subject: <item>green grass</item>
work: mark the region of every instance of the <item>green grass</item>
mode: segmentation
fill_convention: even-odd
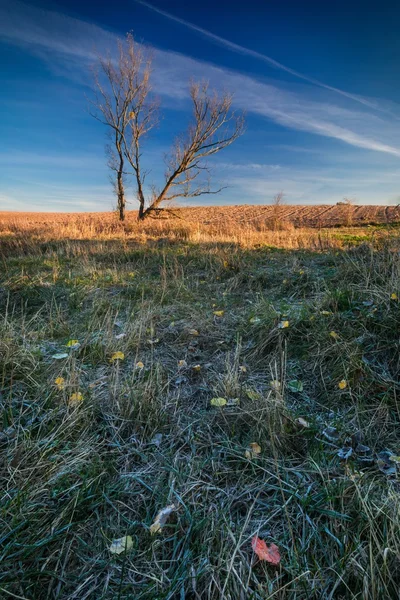
[[[0,287],[1,477],[0,532],[0,597],[33,599],[144,599],[368,599],[397,598],[400,581],[399,482],[397,472],[389,476],[380,471],[377,453],[387,450],[400,455],[399,414],[400,365],[399,356],[400,303],[390,295],[400,295],[399,241],[394,237],[376,247],[363,244],[346,252],[242,248],[235,244],[114,240],[31,242],[29,255],[3,250]],[[254,560],[250,539],[256,534],[279,547],[282,558],[279,568]],[[161,532],[152,536],[149,529],[159,510],[173,502],[177,508]],[[133,549],[118,556],[108,552],[111,540],[130,534]],[[209,405],[212,397],[239,398],[239,403],[217,409]],[[369,464],[355,448],[359,442],[372,448]],[[247,459],[246,450],[253,441],[261,446],[261,455]],[[347,462],[336,455],[342,446],[354,448]],[[70,396],[79,391],[84,402],[71,407]],[[329,440],[323,430],[335,426],[337,439]],[[123,351],[125,360],[109,362],[115,351]],[[80,340],[78,349],[65,347],[70,339]],[[288,383],[293,380],[303,382],[298,392]],[[54,383],[57,377],[64,378],[63,390]],[[53,359],[58,353],[68,353],[67,359]],[[282,320],[289,320],[289,328],[279,329]],[[309,426],[299,425],[300,416]]]

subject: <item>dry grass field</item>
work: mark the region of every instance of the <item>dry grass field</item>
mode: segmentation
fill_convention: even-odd
[[[217,229],[227,229],[233,231],[239,226],[260,231],[276,228],[276,220],[283,228],[324,228],[348,226],[384,225],[400,223],[400,206],[366,205],[358,205],[335,204],[333,205],[284,205],[277,208],[272,205],[249,205],[178,208],[172,210],[177,219],[193,226],[199,226]],[[115,220],[113,215],[109,213],[86,213],[82,214],[56,213],[24,213],[0,212],[0,223],[4,224],[15,221],[19,223],[26,221],[33,224],[42,223],[46,225],[55,222],[64,224],[80,218],[95,220],[101,220],[105,224]],[[136,220],[137,211],[128,211],[128,222]]]
[[[398,209],[354,207],[350,222],[340,215],[343,207],[285,207],[280,215],[269,213],[270,207],[182,209],[175,218],[137,223],[131,214],[123,226],[111,214],[73,215],[0,213],[0,598],[34,600],[377,600],[398,598],[400,582],[400,404],[399,332],[400,328],[400,239],[395,224]],[[254,535],[278,547],[281,559],[277,566],[257,558],[250,543]],[[156,532],[153,525],[160,510],[172,506],[169,516]],[[112,552],[120,538],[126,538],[120,555]]]

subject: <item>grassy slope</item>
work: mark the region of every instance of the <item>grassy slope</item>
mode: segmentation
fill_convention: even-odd
[[[399,344],[400,304],[390,294],[400,294],[399,255],[388,246],[375,252],[363,246],[346,253],[239,247],[236,243],[146,242],[123,239],[32,242],[11,253],[8,242],[3,245],[0,297],[0,360],[2,427],[1,442],[0,595],[5,598],[50,599],[264,599],[397,598],[400,580],[399,489],[397,475],[384,476],[376,461],[367,466],[355,452],[346,463],[337,456],[338,447],[357,444],[355,434],[376,453],[386,448],[399,455]],[[278,568],[254,561],[250,540],[255,533],[279,546],[283,560]],[[160,508],[172,503],[179,507],[161,533],[152,536],[148,530]],[[131,534],[134,548],[118,557],[107,551],[112,539]],[[241,400],[233,407],[213,408],[209,402],[215,396]],[[245,450],[252,441],[261,444],[261,455],[248,459]],[[322,431],[329,425],[338,428],[338,440],[328,440]],[[73,392],[82,392],[84,400],[78,407],[68,406]],[[290,391],[288,381],[302,380],[303,392]],[[114,351],[124,351],[124,361],[109,362]],[[70,338],[82,344],[75,351],[64,348]],[[57,377],[65,378],[65,389],[59,390],[54,382]],[[302,416],[311,426],[302,429],[295,420]],[[68,359],[55,360],[52,355],[67,351]],[[291,322],[288,329],[277,328],[283,318]],[[337,384],[344,378],[349,384],[342,391]],[[281,381],[280,391],[269,382]]]

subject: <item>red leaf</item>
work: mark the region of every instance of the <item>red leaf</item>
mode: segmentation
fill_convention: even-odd
[[[252,539],[251,545],[253,550],[260,560],[264,560],[268,562],[273,565],[279,565],[281,558],[279,548],[273,543],[269,546],[267,546],[266,542],[255,535]]]

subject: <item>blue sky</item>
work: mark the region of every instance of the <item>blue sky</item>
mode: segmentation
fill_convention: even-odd
[[[87,112],[87,98],[90,94],[90,69],[97,53],[114,49],[116,38],[132,30],[137,41],[154,49],[153,87],[161,99],[161,122],[144,145],[145,164],[151,171],[149,181],[159,182],[164,169],[163,157],[177,133],[184,130],[189,119],[188,84],[190,79],[208,79],[213,87],[234,92],[234,106],[247,112],[246,134],[214,160],[214,183],[230,186],[219,195],[195,199],[195,204],[266,204],[282,189],[289,204],[335,203],[348,195],[360,203],[381,204],[400,202],[400,91],[399,80],[400,46],[399,30],[400,6],[393,2],[372,3],[336,0],[334,4],[311,0],[274,2],[257,0],[236,3],[226,0],[204,0],[200,3],[177,0],[152,0],[152,4],[130,0],[121,0],[118,5],[84,0],[21,3],[17,0],[0,0],[0,210],[67,211],[108,210],[115,205],[104,154],[105,130]],[[132,208],[136,208],[132,185],[128,190]]]

